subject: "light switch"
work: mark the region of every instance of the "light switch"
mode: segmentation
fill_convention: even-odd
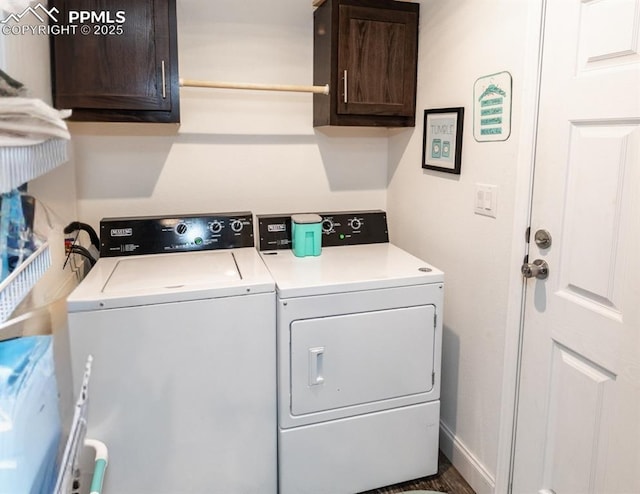
[[[476,184],[475,192],[474,213],[495,218],[497,214],[497,191],[498,187],[496,185],[480,184]]]

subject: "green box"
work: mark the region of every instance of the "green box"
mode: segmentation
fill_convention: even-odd
[[[321,255],[322,237],[322,217],[315,214],[300,214],[291,216],[292,234],[292,249],[293,253],[296,257],[317,256]]]

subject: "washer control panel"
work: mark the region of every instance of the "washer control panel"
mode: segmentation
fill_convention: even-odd
[[[385,211],[354,211],[347,212],[314,213],[321,216],[322,246],[327,247],[345,245],[355,245],[389,242],[386,215]],[[258,215],[257,217],[260,240],[259,247],[261,251],[291,248],[291,215]]]
[[[182,252],[249,247],[254,247],[252,212],[239,212],[237,213],[202,214],[196,215],[180,215],[168,217],[158,217],[154,216],[140,217],[105,218],[100,221],[100,257]]]

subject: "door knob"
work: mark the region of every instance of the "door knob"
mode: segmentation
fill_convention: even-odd
[[[549,268],[547,262],[541,259],[533,260],[533,263],[524,263],[521,268],[522,275],[526,278],[536,278],[541,280],[547,278],[549,273]]]

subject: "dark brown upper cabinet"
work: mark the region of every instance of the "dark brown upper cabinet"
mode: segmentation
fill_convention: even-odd
[[[175,0],[66,0],[50,0],[49,5],[58,9],[56,16],[60,26],[77,26],[67,29],[70,33],[51,35],[53,102],[57,109],[73,109],[71,120],[84,121],[155,122],[179,122],[179,88],[177,42],[176,7]],[[78,18],[79,12],[84,12],[93,17],[86,19]]]
[[[419,4],[386,0],[327,0],[314,11],[314,85],[330,84],[330,95],[314,94],[314,125],[407,127],[415,124]]]

